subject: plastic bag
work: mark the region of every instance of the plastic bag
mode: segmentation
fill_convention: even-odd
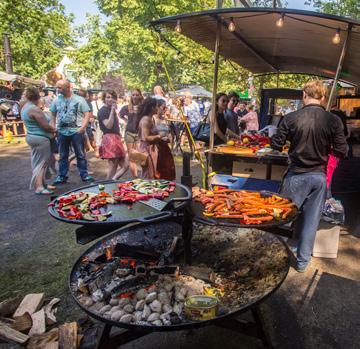
[[[345,215],[344,208],[340,201],[333,198],[331,198],[326,200],[323,210],[322,215],[322,220],[333,224],[340,225],[344,224],[345,220]]]

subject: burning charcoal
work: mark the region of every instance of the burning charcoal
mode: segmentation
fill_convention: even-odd
[[[158,299],[161,302],[159,303],[165,304],[169,304],[170,302],[170,300],[167,293],[165,292],[161,292],[160,294],[159,292]]]
[[[121,317],[122,317],[127,314],[122,310],[118,310],[114,312],[111,315],[111,320],[115,321],[119,321]]]
[[[88,298],[84,301],[83,305],[84,303],[84,306],[90,307],[91,306],[95,303],[94,302],[90,297],[86,297]]]
[[[162,326],[163,324],[161,320],[156,320],[151,323],[155,326]]]
[[[165,291],[169,291],[167,292],[171,291],[173,289],[174,285],[173,283],[168,283],[163,287],[167,290]]]
[[[134,309],[134,307],[130,304],[128,304],[124,306],[123,310],[127,312],[128,313],[133,313]]]
[[[173,283],[173,278],[170,276],[165,275],[164,277],[163,275],[163,281],[166,283]]]
[[[144,309],[145,301],[143,298],[142,300],[140,300],[136,303],[135,308],[136,310],[140,310],[140,311]]]
[[[102,307],[99,311],[100,314],[104,314],[105,312],[109,312],[111,310],[111,306],[110,305],[106,305]]]
[[[131,302],[130,301],[128,298],[123,298],[119,300],[119,306],[122,308]]]
[[[137,298],[134,296],[130,301],[131,304],[134,308],[136,306],[137,302]]]
[[[93,301],[90,297],[83,297],[79,298],[80,303],[84,305],[85,306],[89,307],[93,305],[94,302]]]
[[[146,298],[148,294],[146,290],[144,289],[140,289],[136,294],[136,298],[139,300],[145,299]]]
[[[115,306],[119,304],[119,299],[110,299],[109,304],[113,306]]]
[[[137,311],[134,313],[134,318],[136,323],[137,322],[141,321],[142,317],[142,311]]]
[[[122,309],[118,306],[115,306],[111,308],[110,313],[112,313],[112,314],[117,311],[121,310]]]
[[[110,312],[106,312],[102,315],[106,318],[109,318],[110,319],[112,314]]]
[[[181,314],[182,310],[182,305],[178,303],[175,303],[173,307],[173,312],[174,312],[179,315]]]
[[[85,294],[88,294],[89,292],[88,288],[86,284],[83,279],[79,278],[77,283],[77,287],[79,291]]]
[[[178,279],[180,280],[176,280],[174,283],[174,286],[178,288],[183,286],[184,285],[184,281],[182,279]]]
[[[148,293],[156,292],[157,290],[157,289],[156,285],[153,285],[148,288]]]
[[[168,313],[173,311],[173,309],[170,304],[165,304],[162,306],[162,310],[164,313]]]
[[[170,320],[170,312],[168,312],[161,314],[160,317],[161,320]]]
[[[160,313],[162,308],[162,307],[161,303],[157,300],[155,299],[150,305],[151,310],[154,312]]]
[[[179,291],[175,293],[175,300],[179,302],[184,302],[185,300],[185,298],[183,294]]]
[[[160,319],[160,314],[156,312],[154,313],[152,313],[147,319],[148,322],[152,322]]]
[[[130,323],[133,319],[133,315],[129,314],[125,314],[127,315],[123,315],[120,319],[120,322],[126,323]]]
[[[183,287],[178,291],[185,297],[186,297],[188,290],[184,287]]]
[[[150,303],[152,302],[156,299],[157,295],[157,293],[156,292],[152,292],[148,294],[145,299],[146,303]]]
[[[106,304],[103,302],[98,302],[94,303],[94,305],[90,307],[91,310],[96,312],[100,312],[98,311]]]
[[[116,275],[120,277],[124,277],[128,276],[131,272],[131,270],[129,269],[117,269],[115,272]]]
[[[147,319],[150,315],[151,314],[151,310],[149,306],[145,304],[142,314],[142,318],[143,320],[147,320]]]
[[[182,322],[179,316],[175,312],[171,312],[169,316],[170,316],[170,321],[172,325],[180,324]]]
[[[104,298],[104,294],[102,290],[98,289],[94,292],[93,292],[91,296],[94,301],[97,302],[102,301]]]

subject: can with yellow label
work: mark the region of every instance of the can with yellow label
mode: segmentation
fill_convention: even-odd
[[[203,321],[205,320],[209,320],[217,316],[218,306],[219,301],[217,297],[211,296],[199,295],[195,295],[187,298],[185,302],[185,313],[188,319]]]

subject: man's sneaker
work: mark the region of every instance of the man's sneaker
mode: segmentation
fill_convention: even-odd
[[[297,272],[301,273],[305,273],[309,265],[310,264],[308,264],[304,266],[300,266],[297,264],[295,268]]]
[[[53,183],[53,185],[62,184],[66,183],[67,181],[67,177],[62,176],[58,175],[60,176],[57,176]]]
[[[82,177],[82,181],[85,182],[91,182],[89,183],[94,182],[94,178],[92,176],[86,175],[88,176]]]
[[[297,246],[289,246],[290,251],[296,256],[297,254]]]

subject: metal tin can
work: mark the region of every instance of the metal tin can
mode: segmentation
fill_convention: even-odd
[[[185,302],[185,313],[188,318],[194,320],[198,320],[202,321],[211,319],[217,316],[217,314],[219,299],[213,296],[198,295],[194,295],[187,298]]]

